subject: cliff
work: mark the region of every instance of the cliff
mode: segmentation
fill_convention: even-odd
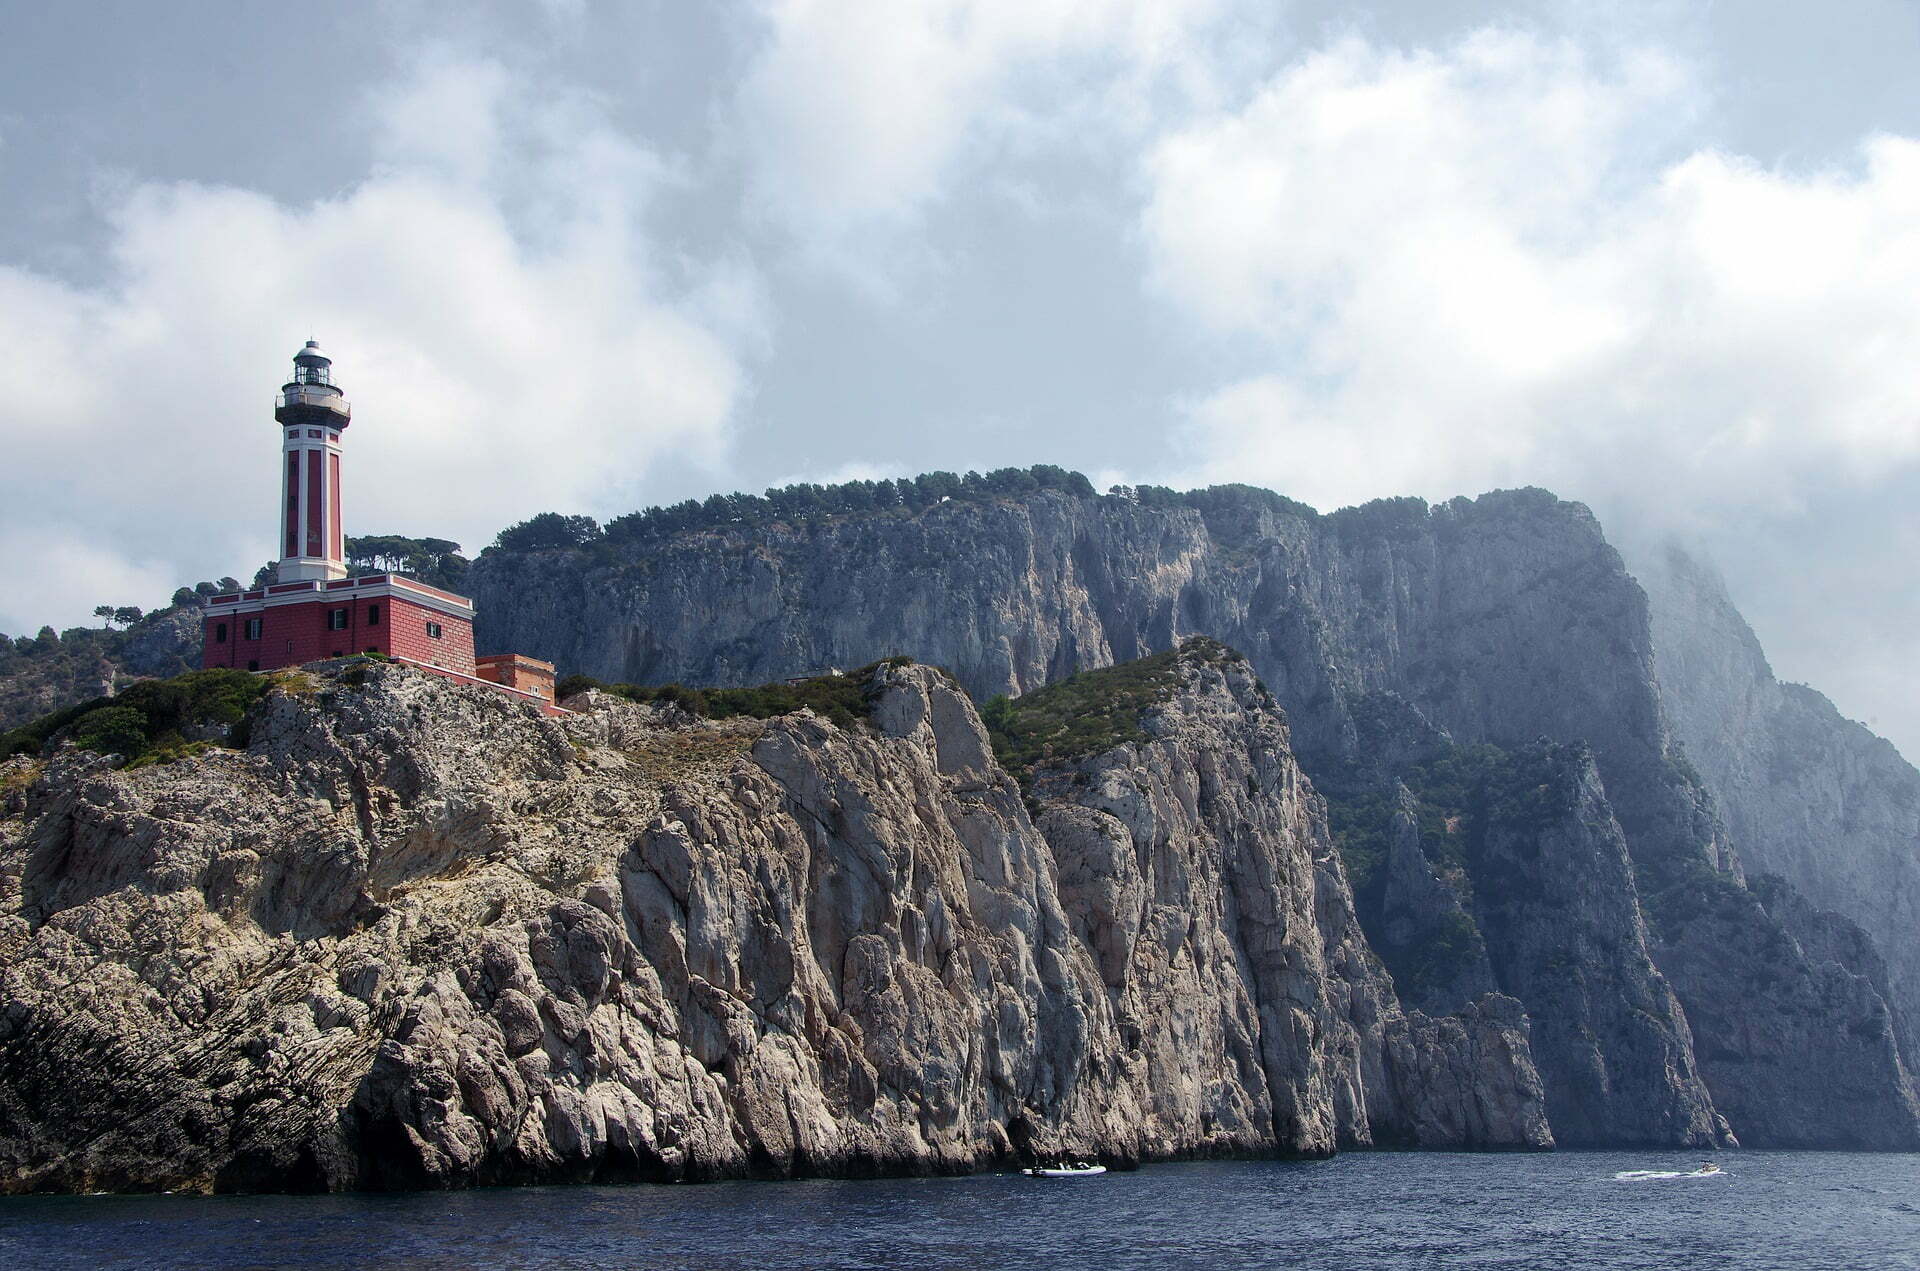
[[[1543,1146],[1550,1143],[1543,1089],[1532,1065],[1521,1003],[1488,992],[1445,1019],[1405,1010],[1355,918],[1350,887],[1327,835],[1323,807],[1292,756],[1286,724],[1245,658],[1200,638],[1151,661],[1164,669],[1165,696],[1141,707],[1142,736],[1075,757],[1043,757],[1030,772],[1036,819],[1056,863],[1059,897],[1077,942],[1087,950],[1147,1090],[1232,1090],[1241,1124],[1275,1122],[1317,1150],[1359,1146]],[[1073,685],[1076,694],[1110,712],[1126,693],[1097,671]],[[1195,1073],[1196,1053],[1218,1071],[1246,1074],[1236,1083]],[[1044,693],[1027,710],[1048,712]]]
[[[1567,1145],[1593,1146],[1633,1142],[1714,1146],[1731,1137],[1726,1119],[1718,1114],[1694,1057],[1693,1032],[1670,985],[1654,964],[1630,858],[1590,753],[1573,747],[1537,747],[1521,755],[1493,801],[1479,812],[1466,837],[1473,913],[1500,988],[1526,1001],[1535,1025],[1536,1049],[1558,1138]]]
[[[1719,803],[1742,856],[1756,870],[1780,875],[1817,907],[1842,914],[1870,935],[1885,963],[1893,1000],[1909,1022],[1920,1021],[1920,824],[1920,774],[1890,743],[1842,716],[1827,698],[1806,686],[1777,681],[1756,637],[1731,602],[1719,577],[1678,548],[1668,548],[1635,563],[1651,600],[1652,629],[1663,702],[1689,758]]]
[[[628,545],[610,537],[578,550],[483,554],[471,574],[485,637],[609,680],[745,683],[903,652],[947,666],[976,696],[1027,692],[1081,669],[1130,661],[1198,633],[1243,649],[1288,716],[1303,767],[1324,790],[1343,798],[1390,785],[1433,746],[1488,744],[1513,752],[1541,740],[1590,752],[1593,784],[1628,856],[1649,957],[1689,1020],[1714,1019],[1716,1042],[1697,1048],[1698,1073],[1743,1143],[1782,1146],[1920,1143],[1909,1065],[1896,1045],[1751,893],[1719,806],[1675,748],[1656,677],[1646,597],[1585,508],[1530,489],[1437,505],[1398,499],[1324,515],[1262,491],[1231,487],[1171,497],[1085,496],[1062,491],[875,511],[795,524],[776,521],[693,530]],[[1841,1103],[1820,1074],[1836,1066],[1860,1072],[1871,1099]],[[1665,1132],[1695,1142],[1706,1123],[1690,1094]]]
[[[839,726],[811,713],[714,721],[589,693],[574,719],[547,720],[498,695],[375,663],[326,664],[274,680],[229,748],[132,768],[71,748],[0,768],[0,1171],[5,1190],[336,1188],[966,1169],[1045,1151],[1129,1160],[1233,1150],[1315,1154],[1366,1143],[1539,1147],[1551,1143],[1519,1005],[1493,994],[1447,1019],[1402,1010],[1358,928],[1320,804],[1292,758],[1285,725],[1243,661],[1199,645],[1177,659],[1172,685],[1136,721],[1142,740],[1034,769],[1036,823],[965,696],[937,670],[881,663],[861,685],[865,716]]]

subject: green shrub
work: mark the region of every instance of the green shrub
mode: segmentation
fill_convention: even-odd
[[[231,745],[250,708],[268,690],[270,679],[250,672],[219,668],[189,672],[166,680],[140,680],[116,697],[94,699],[0,735],[0,756],[37,753],[64,739],[83,749],[124,756],[131,763],[153,762],[156,757],[178,757],[201,747],[184,739],[185,731],[224,726]]]
[[[1455,911],[1447,914],[1418,940],[1402,948],[1382,948],[1382,955],[1404,999],[1419,1000],[1453,983],[1485,954],[1484,940],[1474,920],[1464,912]]]
[[[1141,721],[1148,708],[1166,699],[1183,680],[1182,663],[1198,662],[1219,665],[1238,658],[1229,648],[1207,637],[1192,637],[1174,649],[1111,667],[1086,671],[1017,698],[998,696],[988,701],[980,713],[1000,763],[1026,786],[1038,764],[1102,753],[1119,745],[1149,740]]]
[[[119,754],[130,758],[143,752],[147,746],[148,718],[141,710],[128,706],[104,706],[89,711],[76,720],[66,734],[77,747],[103,753]]]
[[[557,682],[555,689],[556,700],[561,700],[594,689],[600,689],[605,687],[601,682],[591,677],[575,673],[562,678]]]
[[[911,665],[910,657],[896,656],[865,665],[851,672],[737,688],[694,688],[676,683],[654,686],[603,683],[585,675],[569,675],[555,687],[560,699],[594,688],[640,703],[658,702],[674,705],[697,717],[719,720],[739,717],[772,718],[808,708],[844,729],[870,717],[875,695],[872,679],[879,668]]]

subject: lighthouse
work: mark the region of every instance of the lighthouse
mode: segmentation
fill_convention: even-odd
[[[350,406],[339,387],[332,383],[331,361],[311,338],[294,357],[294,373],[275,401],[275,418],[283,430],[283,480],[278,579],[281,583],[336,580],[347,577],[341,513],[341,438],[351,419]]]
[[[332,361],[312,339],[294,356],[294,372],[275,400],[274,417],[281,431],[280,514],[274,537],[281,554],[274,568],[275,581],[260,588],[210,597],[204,615],[202,666],[265,671],[333,658],[373,653],[454,680],[489,685],[553,711],[553,665],[514,653],[475,658],[473,601],[396,573],[349,576],[342,519],[343,435],[351,419],[351,407],[333,378]]]

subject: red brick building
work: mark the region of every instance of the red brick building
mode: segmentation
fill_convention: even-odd
[[[282,503],[278,532],[283,554],[277,565],[278,581],[258,589],[211,597],[204,619],[203,666],[263,671],[356,654],[377,653],[459,681],[483,683],[553,710],[554,666],[516,653],[475,658],[472,600],[395,574],[348,577],[341,517],[341,437],[350,422],[350,407],[331,379],[331,362],[311,340],[295,357],[295,373],[276,401],[275,417],[283,432]]]

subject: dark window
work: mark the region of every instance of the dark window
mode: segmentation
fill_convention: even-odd
[[[258,640],[262,638],[263,622],[262,618],[248,618],[245,622],[244,638],[248,640]]]
[[[257,660],[249,660],[247,669],[250,671],[257,672],[260,668]]]
[[[344,630],[348,628],[349,608],[331,608],[328,613],[327,630]]]
[[[368,605],[367,622],[368,626],[379,625],[380,621],[380,607],[378,603]]]
[[[379,651],[377,647],[370,646],[364,651],[368,654],[377,654]]]
[[[330,655],[333,658],[339,658],[343,656],[342,650],[335,649]]]
[[[215,643],[225,643],[227,640],[227,624],[223,622],[215,625]]]
[[[426,633],[428,637],[437,639],[442,637],[442,628],[441,624],[433,622],[426,622]]]

